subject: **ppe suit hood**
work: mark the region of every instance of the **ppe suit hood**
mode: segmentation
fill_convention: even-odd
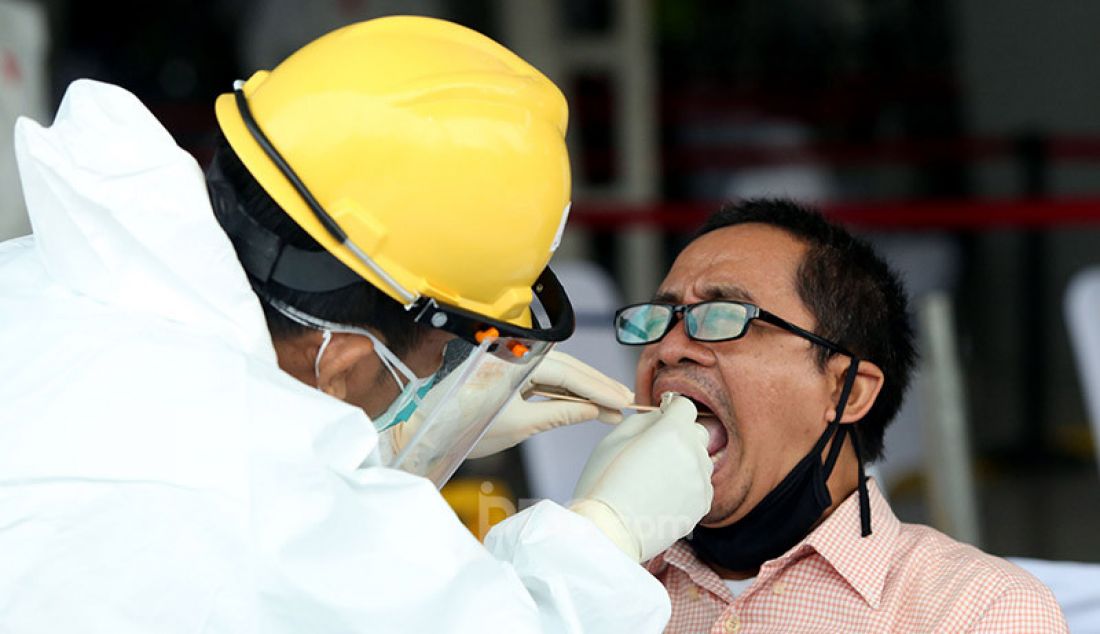
[[[15,150],[37,248],[46,269],[59,284],[96,301],[129,312],[155,315],[219,337],[236,348],[274,362],[275,355],[259,304],[226,236],[214,218],[201,169],[134,95],[119,87],[89,80],[78,80],[68,88],[52,126],[46,128],[29,119],[20,117],[15,127]]]

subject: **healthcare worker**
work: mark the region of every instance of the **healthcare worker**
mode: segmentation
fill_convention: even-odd
[[[131,93],[86,79],[71,85],[50,128],[23,119],[16,125],[16,151],[34,234],[0,244],[0,632],[640,632],[661,630],[670,612],[664,589],[637,564],[686,534],[710,505],[710,463],[691,402],[669,397],[661,411],[625,418],[591,456],[570,510],[544,501],[499,524],[482,547],[459,522],[436,491],[463,457],[501,450],[541,430],[594,417],[615,420],[632,395],[613,381],[550,348],[572,330],[572,310],[547,264],[560,236],[569,201],[565,100],[545,77],[499,45],[463,27],[427,18],[392,17],[344,27],[304,47],[270,72],[259,72],[216,101],[220,144],[206,176]],[[535,385],[591,399],[598,405],[522,400]]]

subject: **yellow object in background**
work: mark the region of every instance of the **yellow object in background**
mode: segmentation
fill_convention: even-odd
[[[456,477],[449,481],[441,490],[441,494],[463,523],[479,540],[483,541],[490,528],[501,521],[516,513],[515,498],[510,488],[502,481],[495,479]]]

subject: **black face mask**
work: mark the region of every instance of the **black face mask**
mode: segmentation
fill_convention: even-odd
[[[853,425],[832,422],[811,450],[772,491],[767,494],[746,516],[731,525],[715,528],[697,526],[688,540],[699,559],[735,571],[757,570],[764,562],[780,556],[805,537],[832,502],[826,483],[839,456],[846,434],[851,434],[857,457],[862,536],[871,535],[870,510],[859,440]],[[858,368],[858,359],[853,359],[845,378],[845,383],[836,410],[836,421],[841,420]],[[819,457],[831,439],[832,443],[824,464]]]

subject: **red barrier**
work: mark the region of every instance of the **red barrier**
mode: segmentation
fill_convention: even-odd
[[[825,168],[857,166],[916,165],[924,163],[954,161],[971,162],[1001,158],[1013,158],[1018,147],[1015,140],[1003,137],[983,138],[884,141],[864,144],[847,142],[819,143],[787,147],[746,144],[704,144],[671,149],[663,160],[666,168],[688,170],[750,168],[781,165],[817,165]],[[1059,140],[1047,148],[1051,159],[1100,160],[1100,151],[1094,138]]]
[[[821,206],[823,213],[839,222],[861,228],[890,231],[919,230],[983,230],[1001,228],[1048,228],[1075,225],[1100,225],[1100,198],[1084,199],[893,201],[825,204]],[[611,231],[641,226],[673,232],[691,232],[721,205],[716,202],[679,202],[644,205],[623,205],[579,202],[575,206],[570,223],[595,230]]]

